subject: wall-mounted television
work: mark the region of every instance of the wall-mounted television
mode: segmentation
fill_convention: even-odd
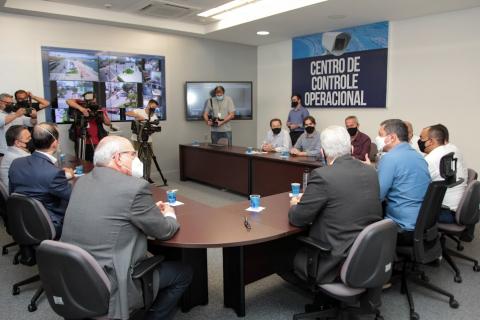
[[[252,95],[252,82],[244,81],[232,81],[200,82],[190,81],[185,84],[186,117],[186,121],[192,121],[203,120],[203,114],[205,106],[208,100],[215,95],[213,90],[217,86],[223,86],[225,89],[225,95],[231,97],[235,106],[235,120],[252,120],[253,116]]]

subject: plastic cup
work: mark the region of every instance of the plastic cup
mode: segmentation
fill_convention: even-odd
[[[253,153],[253,147],[247,147],[247,153],[249,154]]]
[[[75,167],[75,173],[78,174],[83,174],[84,172],[84,170],[83,165],[79,165]]]
[[[250,195],[250,207],[254,209],[259,208],[260,206],[260,195]]]
[[[167,199],[169,204],[172,204],[176,203],[177,199],[176,201],[176,191],[174,190],[171,190],[167,191]]]
[[[291,183],[291,191],[293,196],[298,196],[300,192],[300,183]]]
[[[199,146],[200,145],[199,141],[195,140],[193,140],[192,143],[193,146]]]
[[[281,158],[284,159],[288,159],[289,157],[289,151],[282,151],[280,155]]]

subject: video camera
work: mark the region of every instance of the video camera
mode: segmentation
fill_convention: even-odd
[[[13,104],[5,110],[7,113],[14,112],[18,111],[19,109],[24,108],[25,110],[24,116],[31,117],[32,111],[37,109],[32,104],[31,99],[27,100],[20,101],[15,104]]]
[[[159,124],[160,120],[156,119],[158,120],[150,121],[146,120],[138,121],[139,120],[132,121],[131,128],[133,133],[137,135],[137,141],[140,142],[144,142],[148,141],[150,135],[151,135],[156,132],[160,132],[161,131],[161,127]]]
[[[212,126],[214,127],[218,127],[218,121],[222,121],[225,119],[221,119],[221,118],[210,115],[209,114],[208,119],[213,122]]]

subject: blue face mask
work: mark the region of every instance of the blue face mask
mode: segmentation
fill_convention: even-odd
[[[224,96],[222,95],[220,96],[216,96],[216,98],[218,101],[222,101],[224,98]]]

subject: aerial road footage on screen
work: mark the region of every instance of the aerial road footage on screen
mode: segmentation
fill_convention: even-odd
[[[97,56],[93,55],[79,53],[59,52],[50,51],[48,60],[50,80],[74,80],[97,81],[99,80],[98,69],[98,60]]]
[[[105,82],[119,82],[142,83],[143,81],[141,69],[141,59],[133,57],[119,56],[99,56],[100,70],[100,81]]]

